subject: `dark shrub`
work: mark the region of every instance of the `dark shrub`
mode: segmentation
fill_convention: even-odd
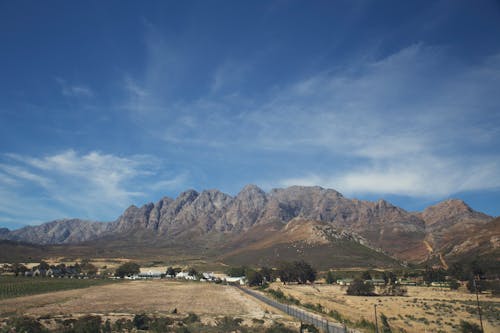
[[[185,318],[183,320],[184,323],[189,324],[197,322],[201,321],[200,320],[199,316],[194,313],[188,313],[188,316]]]
[[[135,328],[142,330],[147,330],[149,329],[149,325],[151,320],[147,315],[143,313],[144,314],[136,314],[133,319],[133,324]]]
[[[100,316],[95,316],[90,315],[79,318],[74,323],[72,332],[76,333],[80,333],[99,332],[101,327],[101,323],[102,321]]]
[[[2,332],[19,332],[40,333],[44,333],[49,331],[43,327],[38,321],[34,319],[29,317],[24,316],[22,317],[17,317],[11,318],[7,320],[6,326],[3,327]]]
[[[166,332],[169,330],[169,326],[173,324],[174,320],[170,318],[166,317],[162,318],[155,318],[151,320],[150,321],[149,328],[152,332],[159,333]]]
[[[465,333],[482,333],[482,331],[479,325],[478,324],[462,320],[460,322],[460,332]]]
[[[347,289],[346,293],[348,294],[346,295],[363,296],[371,296],[375,295],[374,292],[374,286],[370,283],[366,283],[365,285],[364,281],[363,281],[359,279],[355,279]]]
[[[280,324],[272,324],[274,325],[270,327],[265,330],[265,333],[293,333],[297,331],[288,328],[283,325],[284,324],[278,323]]]

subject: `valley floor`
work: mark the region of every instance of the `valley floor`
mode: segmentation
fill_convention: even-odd
[[[291,296],[299,300],[301,304],[321,305],[324,312],[337,311],[340,316],[353,322],[358,321],[363,318],[374,323],[374,304],[377,304],[378,319],[379,327],[381,327],[380,314],[382,313],[386,315],[394,332],[459,332],[460,319],[479,324],[479,320],[475,295],[464,291],[452,291],[438,288],[426,287],[408,287],[408,295],[400,297],[385,296],[381,297],[349,296],[345,294],[345,288],[337,285],[284,285],[280,283],[272,283],[271,288],[276,290],[280,289],[287,298]],[[500,331],[500,298],[484,294],[479,296],[482,309],[484,329],[486,333]]]
[[[253,326],[256,318],[268,326],[275,322],[284,323],[288,326],[298,326],[297,322],[281,313],[250,297],[233,287],[199,282],[180,282],[161,280],[148,280],[146,281],[134,281],[111,284],[83,289],[55,292],[30,296],[13,298],[0,301],[0,318],[24,315],[40,318],[57,318],[62,319],[90,314],[103,316],[103,320],[109,319],[113,322],[120,318],[131,319],[135,314],[144,313],[159,316],[171,316],[174,309],[178,314],[196,313],[206,324],[211,324],[217,319],[225,316],[243,318],[243,325]]]

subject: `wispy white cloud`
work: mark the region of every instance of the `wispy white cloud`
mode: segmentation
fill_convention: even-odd
[[[57,83],[60,85],[61,89],[61,94],[68,97],[94,97],[95,95],[94,91],[88,87],[83,85],[77,85],[68,83],[67,81],[61,78],[56,78]]]
[[[309,173],[301,177],[282,179],[278,184],[282,186],[301,185],[319,185],[334,188],[348,195],[371,194],[393,194],[407,196],[424,197],[436,199],[446,197],[459,192],[494,189],[500,188],[500,176],[498,172],[500,168],[500,159],[457,158],[451,159],[430,156],[426,158],[421,156],[414,160],[403,159],[386,161],[382,163],[369,162],[367,166],[355,167],[351,170],[342,170],[330,173]]]
[[[26,170],[25,168],[17,166],[12,166],[0,164],[0,170],[1,170],[9,174],[13,177],[21,180],[25,180],[34,182],[43,187],[48,187],[50,184],[50,180],[44,177],[38,175]]]
[[[223,63],[215,73],[213,80],[206,93],[197,99],[188,101],[164,99],[152,88],[149,95],[132,93],[135,110],[147,110],[153,122],[143,124],[150,133],[171,143],[221,149],[245,149],[254,153],[265,151],[285,152],[298,155],[314,150],[343,163],[328,172],[316,170],[313,162],[297,162],[304,171],[285,179],[277,179],[275,183],[284,185],[296,183],[333,187],[351,193],[380,193],[419,196],[444,196],[461,191],[500,187],[500,182],[497,176],[500,172],[496,149],[492,143],[500,139],[500,132],[493,124],[498,124],[500,116],[497,111],[500,104],[500,56],[492,56],[477,64],[469,65],[451,61],[446,47],[428,46],[419,42],[380,59],[365,57],[365,62],[344,68],[316,73],[288,85],[272,87],[254,94],[254,98],[224,88],[243,78],[248,67],[231,62]],[[163,48],[155,46],[148,72],[147,86],[168,86],[169,77],[151,74],[156,67],[167,73],[169,63],[159,56]]]
[[[13,183],[0,192],[0,214],[5,214],[22,219],[26,218],[26,223],[39,221],[38,214],[49,219],[65,217],[78,217],[98,219],[115,219],[129,204],[138,203],[150,194],[143,191],[173,189],[181,187],[186,178],[184,174],[174,176],[168,180],[162,178],[162,171],[157,167],[162,163],[157,158],[147,155],[136,155],[124,157],[96,152],[90,152],[86,154],[80,154],[73,150],[68,150],[60,153],[43,157],[34,157],[16,154],[4,154],[6,162],[0,165],[0,170],[14,178],[17,184]],[[32,204],[32,209],[22,214],[15,208]],[[30,194],[23,190],[22,185],[29,188]],[[58,208],[44,209],[45,206]],[[79,214],[72,216],[68,214]]]

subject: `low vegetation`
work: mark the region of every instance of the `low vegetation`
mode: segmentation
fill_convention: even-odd
[[[5,321],[0,327],[0,333],[24,332],[35,333],[110,333],[115,332],[119,333],[144,332],[158,333],[169,332],[177,332],[181,333],[198,332],[216,333],[221,332],[260,333],[292,333],[297,331],[279,323],[274,323],[267,327],[263,326],[263,322],[257,322],[253,321],[251,325],[243,325],[243,318],[225,316],[216,319],[214,324],[206,324],[201,322],[196,314],[191,313],[186,316],[180,315],[167,317],[163,316],[149,315],[145,313],[142,313],[133,315],[133,318],[120,318],[113,321],[104,318],[98,315],[87,315],[77,318],[62,319],[48,317],[40,318],[35,318],[27,316],[13,317]],[[309,332],[319,332],[313,325],[303,325],[303,329],[307,328]]]
[[[38,277],[34,278],[30,277],[0,276],[0,299],[4,299],[16,297],[32,295],[65,290],[85,288],[95,286],[111,283],[114,281],[113,280],[105,279],[78,279],[60,278]]]
[[[126,276],[129,276],[140,273],[140,265],[136,263],[132,262],[128,262],[121,265],[117,268],[115,272],[115,276],[122,278]]]

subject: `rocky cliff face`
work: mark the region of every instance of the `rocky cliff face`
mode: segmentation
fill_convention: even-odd
[[[94,239],[107,232],[113,229],[114,225],[111,223],[95,222],[76,219],[63,219],[42,224],[38,226],[29,226],[16,230],[0,235],[1,238],[38,244],[53,244],[76,243]]]
[[[464,241],[465,242],[470,238],[480,238],[483,230],[487,230],[487,225],[492,221],[492,217],[482,213],[474,211],[464,202],[460,200],[450,199],[427,208],[419,215],[425,223],[427,234],[425,239],[432,249],[429,249],[430,252],[441,253],[451,253],[458,255],[463,252],[471,250],[472,246],[463,246]],[[477,243],[474,247],[478,247],[482,244]]]
[[[280,230],[293,220],[295,228],[282,229],[289,234],[291,230],[303,230],[296,226],[297,221],[317,221],[362,239],[372,247],[381,249],[393,256],[408,260],[423,260],[429,253],[428,245],[440,250],[451,248],[456,245],[453,233],[465,231],[470,228],[487,224],[492,218],[484,214],[476,212],[460,200],[449,200],[427,209],[421,213],[410,213],[383,200],[372,202],[348,199],[336,191],[319,187],[309,187],[293,186],[288,188],[272,190],[267,194],[255,185],[248,185],[234,197],[215,190],[209,190],[199,193],[193,190],[184,191],[175,199],[166,197],[155,203],[149,203],[141,207],[131,206],[113,223],[88,222],[79,220],[60,220],[33,227],[27,227],[14,231],[0,233],[0,238],[46,244],[83,242],[105,236],[123,235],[145,231],[162,239],[188,239],[192,241],[217,235],[228,241],[236,239],[261,239],[258,233],[267,230]]]

